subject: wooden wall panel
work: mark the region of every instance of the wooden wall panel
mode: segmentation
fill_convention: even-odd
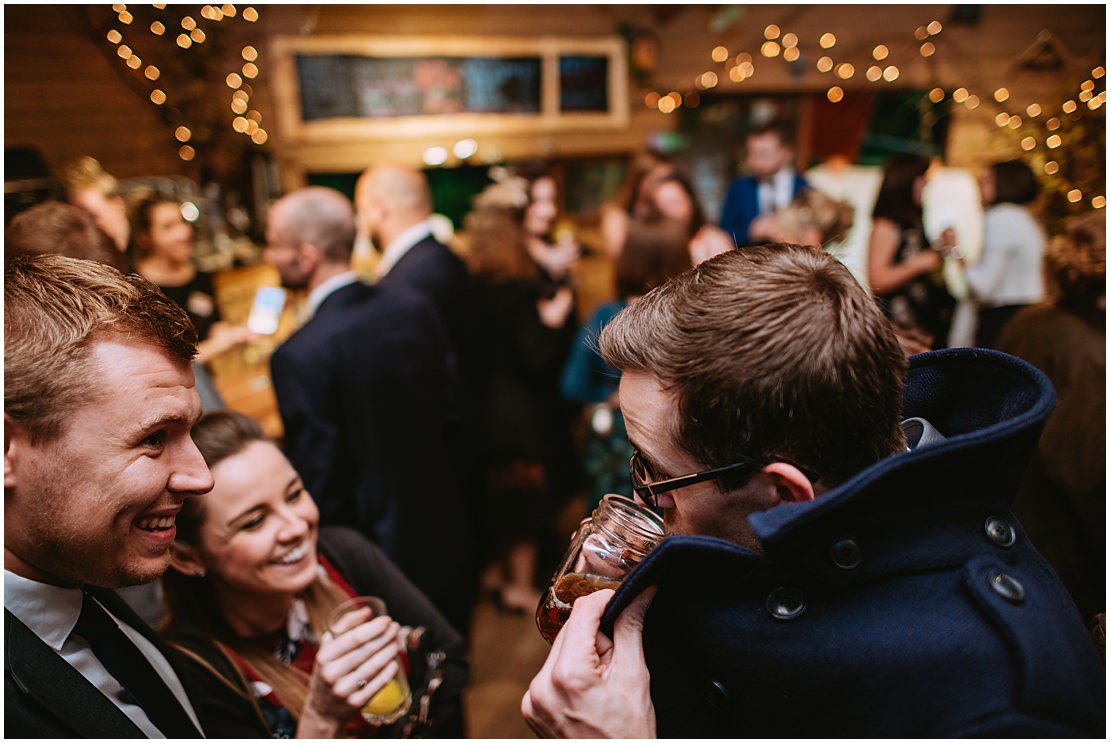
[[[5,146],[30,145],[38,148],[56,175],[67,161],[81,155],[94,155],[109,172],[119,177],[184,174],[186,165],[178,158],[172,130],[164,124],[150,101],[126,84],[119,72],[135,73],[123,66],[121,61],[104,53],[108,43],[90,36],[83,6],[57,5],[5,5],[5,98]]]

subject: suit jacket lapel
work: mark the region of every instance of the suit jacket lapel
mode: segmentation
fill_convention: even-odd
[[[5,609],[5,668],[20,689],[55,716],[58,725],[72,727],[74,737],[115,738],[145,738],[144,733],[103,694],[13,615]]]

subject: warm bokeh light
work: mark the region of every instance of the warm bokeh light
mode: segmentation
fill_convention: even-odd
[[[1054,134],[1045,139],[1046,146],[1052,149],[1058,148],[1062,143],[1062,138],[1058,135]]]
[[[933,103],[937,103],[941,102],[944,98],[945,95],[944,90],[938,87],[931,90],[929,94],[929,98]]]
[[[268,135],[266,131],[260,128],[252,134],[251,137],[252,142],[257,145],[261,145],[265,143],[268,139]]]
[[[879,66],[871,65],[866,72],[866,78],[872,82],[876,82],[882,78],[882,70]]]
[[[1000,127],[1006,127],[1009,121],[1009,116],[1006,112],[1002,112],[997,114],[995,118],[995,123]]]
[[[1099,195],[1092,198],[1091,202],[1091,206],[1096,209],[1105,208],[1106,200],[1104,196]]]
[[[117,30],[113,29],[107,33],[107,38],[112,44],[117,44],[122,40],[122,36]]]
[[[838,86],[832,86],[827,92],[827,97],[829,101],[835,103],[839,102],[844,98],[844,90]]]
[[[711,53],[711,59],[716,62],[724,62],[729,56],[729,52],[727,48],[719,45],[714,48]]]
[[[831,57],[823,56],[816,62],[817,69],[821,72],[826,73],[833,69],[834,63]]]
[[[966,105],[968,109],[973,110],[978,107],[980,103],[980,98],[976,95],[970,95],[966,101]]]
[[[193,160],[195,156],[195,152],[194,148],[188,145],[183,145],[178,152],[180,158],[185,161],[189,161]]]
[[[998,89],[994,92],[993,96],[996,101],[1000,103],[1005,102],[1011,96],[1007,88],[1003,87]]]
[[[889,54],[889,50],[887,46],[879,43],[872,51],[872,57],[877,61],[881,61],[887,58]]]
[[[258,12],[252,7],[248,7],[244,9],[242,16],[245,21],[251,22],[255,22],[258,20],[259,16]]]
[[[676,107],[675,100],[668,95],[661,97],[657,105],[659,111],[665,114],[672,113]]]
[[[237,99],[233,99],[230,105],[232,111],[237,114],[242,114],[247,111],[248,105],[245,100]]]
[[[1078,97],[1081,102],[1086,103],[1094,97],[1092,92],[1088,90],[1085,90],[1080,92]]]
[[[943,29],[942,25],[939,21],[935,20],[926,25],[926,31],[931,35],[936,35],[940,33]]]
[[[1095,84],[1092,80],[1088,79],[1081,84],[1080,89],[1084,91],[1093,91]]]
[[[936,53],[936,49],[935,45],[931,42],[924,42],[919,49],[920,54],[924,57],[929,57]]]
[[[962,103],[967,100],[969,94],[966,88],[961,87],[953,91],[952,97],[954,102],[958,103]]]
[[[888,82],[892,82],[898,78],[900,73],[898,68],[893,65],[886,67],[883,71],[883,79]]]
[[[644,98],[645,105],[649,108],[656,108],[661,97],[659,93],[654,91],[649,91]]]
[[[776,57],[780,52],[780,45],[774,41],[766,41],[761,47],[761,52],[763,56],[770,58]]]
[[[142,66],[142,62],[140,56],[134,55],[127,59],[126,63],[129,68],[137,70]]]
[[[133,20],[132,14],[126,11],[124,11],[119,14],[118,18],[120,22],[126,24],[130,24]]]
[[[189,16],[185,16],[181,21],[181,26],[184,30],[189,31],[194,30],[197,26],[196,21]]]
[[[156,105],[160,105],[164,104],[166,100],[166,96],[164,92],[160,89],[156,89],[151,92],[150,96],[150,100]]]
[[[719,81],[718,75],[712,71],[707,71],[700,76],[699,81],[703,88],[708,89],[715,87]]]
[[[1027,115],[1033,118],[1037,117],[1042,113],[1042,109],[1040,105],[1036,103],[1032,103],[1027,107],[1026,111]]]
[[[191,38],[185,34],[180,34],[177,38],[176,42],[178,46],[184,49],[187,49],[191,47],[193,42]]]
[[[1022,123],[1021,117],[1017,115],[1012,115],[1009,119],[1008,124],[1009,128],[1016,130],[1021,127]]]
[[[855,73],[855,69],[853,65],[849,63],[843,63],[837,67],[836,73],[838,77],[845,80],[850,79]]]
[[[836,36],[831,33],[823,33],[819,40],[819,43],[822,48],[827,49],[832,48],[837,42]]]
[[[242,69],[242,73],[244,77],[251,79],[255,78],[259,73],[259,68],[255,64],[248,62],[243,65]]]
[[[1069,202],[1073,203],[1077,203],[1082,200],[1083,196],[1081,191],[1078,189],[1071,189],[1067,194],[1067,198]]]
[[[148,79],[153,81],[158,79],[160,75],[160,71],[156,66],[151,65],[146,68],[144,72],[145,75]]]
[[[233,120],[232,125],[233,130],[239,133],[242,133],[246,131],[249,122],[244,116],[238,116]]]
[[[221,9],[224,15],[230,17],[235,17],[237,11],[233,4],[224,4]]]
[[[118,56],[125,60],[132,55],[132,51],[128,45],[122,45],[117,48],[117,52]]]
[[[159,36],[163,35],[166,29],[162,23],[158,21],[154,21],[150,27],[151,32]]]
[[[764,28],[764,35],[766,39],[770,40],[778,38],[781,32],[780,27],[774,24],[770,24]]]
[[[1046,127],[1049,131],[1053,131],[1059,129],[1061,125],[1060,118],[1052,117],[1046,121]]]
[[[783,54],[784,61],[792,62],[797,61],[800,57],[800,50],[795,46],[784,49]]]
[[[1062,103],[1061,110],[1065,113],[1071,114],[1075,112],[1077,108],[1077,104],[1073,100],[1069,100]]]
[[[241,54],[242,58],[247,61],[255,61],[258,57],[258,52],[256,48],[248,45],[249,46],[244,47]]]
[[[920,26],[915,29],[914,36],[918,41],[922,41],[926,39],[929,35],[929,33],[925,26]]]
[[[782,40],[782,45],[787,48],[796,47],[799,40],[796,34],[791,32],[783,35]]]
[[[1036,140],[1032,137],[1026,137],[1022,139],[1021,144],[1022,149],[1026,151],[1032,151],[1036,146]]]
[[[1044,166],[1045,173],[1049,175],[1053,175],[1059,172],[1059,166],[1057,162],[1053,161],[1047,161]]]
[[[192,135],[190,129],[184,126],[179,126],[175,131],[175,138],[181,142],[188,142]]]
[[[236,73],[229,73],[225,80],[228,87],[233,89],[237,89],[242,85],[243,81],[240,75]]]
[[[1092,77],[1096,79],[1100,79],[1104,76],[1106,71],[1104,67],[1100,65],[1092,70]]]

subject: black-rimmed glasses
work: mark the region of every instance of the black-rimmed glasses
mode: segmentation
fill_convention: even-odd
[[[632,487],[636,494],[651,508],[658,508],[656,498],[660,494],[699,483],[714,480],[729,474],[749,470],[753,472],[761,467],[762,463],[751,460],[742,460],[732,464],[678,477],[655,481],[655,475],[649,466],[642,460],[639,450],[634,450],[629,462],[629,471]],[[796,467],[812,482],[816,482],[817,476],[811,471],[792,463]]]

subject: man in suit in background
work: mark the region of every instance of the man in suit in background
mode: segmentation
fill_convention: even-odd
[[[322,523],[352,525],[374,540],[462,633],[467,631],[473,594],[469,582],[472,542],[459,493],[459,479],[448,443],[460,406],[458,379],[450,359],[450,346],[434,307],[420,294],[402,289],[361,284],[349,266],[357,228],[351,202],[333,189],[313,187],[296,191],[276,202],[270,210],[265,257],[278,271],[285,287],[309,290],[307,304],[312,317],[275,352],[271,360],[272,379],[284,427],[286,452],[321,509]]]
[[[212,476],[191,439],[190,428],[202,413],[190,363],[196,352],[196,334],[185,313],[149,282],[93,261],[50,255],[14,257],[5,269],[5,525],[5,734],[14,737],[200,737],[201,720],[185,692],[188,683],[167,647],[111,589],[155,581],[169,565],[175,518],[185,500],[211,490]],[[253,732],[207,729],[208,735],[249,735]]]
[[[383,165],[365,171],[358,180],[355,191],[355,203],[360,227],[382,256],[376,267],[377,283],[384,287],[406,287],[422,294],[434,305],[444,325],[456,354],[463,355],[472,347],[472,280],[462,259],[434,236],[429,220],[433,207],[430,190],[424,174],[412,168],[395,165]],[[458,360],[464,372],[467,366],[463,359]]]
[[[749,227],[756,217],[778,211],[786,207],[799,191],[807,187],[807,182],[794,171],[794,152],[788,132],[780,123],[771,122],[752,131],[747,138],[747,166],[750,173],[734,180],[728,189],[720,220],[720,227],[732,235],[738,248],[750,245]]]

